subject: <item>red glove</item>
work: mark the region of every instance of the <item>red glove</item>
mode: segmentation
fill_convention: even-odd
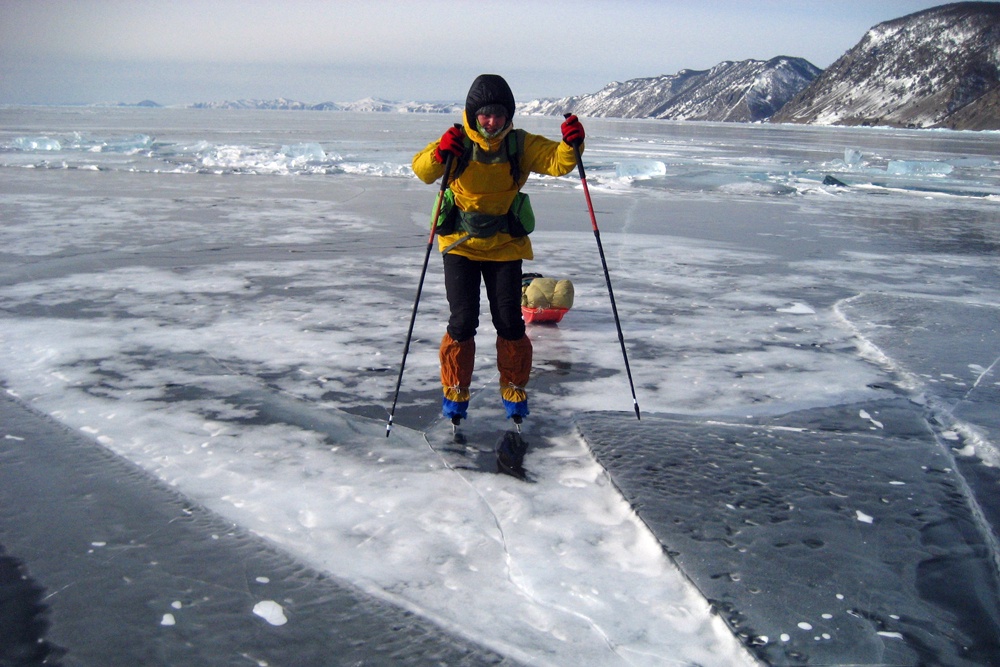
[[[442,136],[437,147],[434,151],[434,159],[440,163],[444,163],[448,155],[451,154],[457,157],[462,157],[465,149],[464,140],[465,136],[463,130],[457,127],[453,126],[446,131]]]
[[[578,145],[583,142],[585,135],[585,130],[576,115],[568,115],[561,126],[563,141],[572,146]]]

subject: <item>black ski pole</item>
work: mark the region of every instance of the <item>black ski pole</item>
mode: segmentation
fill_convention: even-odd
[[[634,408],[637,419],[641,420],[640,412],[626,350],[625,342],[616,305],[609,272],[601,240],[598,226],[586,179],[579,142],[575,142],[572,146],[574,150],[579,174],[583,188],[601,261],[603,268],[618,336],[633,400]],[[567,119],[572,114],[564,114]]]
[[[446,188],[447,190],[454,155],[449,153],[446,158],[440,189],[438,193],[431,221],[429,237],[422,269],[413,306],[398,376],[391,408],[389,413],[386,430],[386,437],[389,437],[393,422],[394,413],[398,399],[406,361],[411,341],[420,298],[436,233],[437,222]]]

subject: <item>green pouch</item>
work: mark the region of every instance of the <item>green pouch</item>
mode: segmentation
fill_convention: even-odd
[[[454,232],[454,216],[452,215],[455,208],[454,194],[450,188],[446,188],[442,195],[440,193],[440,207],[438,208],[438,203],[436,199],[435,203],[438,213],[435,225],[439,234],[448,234]]]
[[[508,225],[510,235],[516,237],[525,236],[533,232],[535,225],[535,218],[529,196],[522,192],[518,192],[510,208]]]

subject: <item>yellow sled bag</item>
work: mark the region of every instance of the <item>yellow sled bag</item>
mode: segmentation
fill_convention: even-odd
[[[572,306],[574,298],[574,289],[571,281],[544,277],[538,274],[525,274],[522,283],[522,314],[526,322],[539,322],[558,323]]]

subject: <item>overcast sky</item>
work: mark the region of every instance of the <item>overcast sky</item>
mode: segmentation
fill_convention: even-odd
[[[675,73],[682,69],[706,69],[724,60],[767,59],[778,55],[799,56],[824,69],[855,44],[872,25],[946,2],[909,0],[280,0],[0,0],[0,103],[84,103],[153,100],[165,105],[247,98],[348,102],[371,96],[392,100],[463,100],[474,76],[488,71],[505,75],[519,101],[595,92],[611,81]]]

